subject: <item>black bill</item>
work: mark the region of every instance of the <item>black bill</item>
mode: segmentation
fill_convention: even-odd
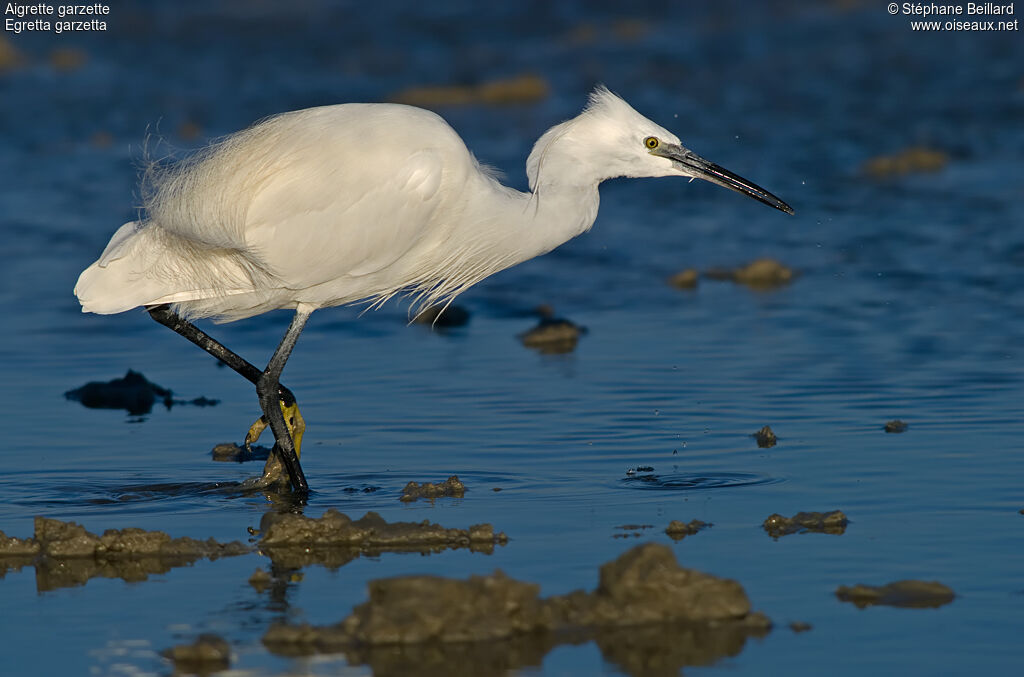
[[[685,174],[731,189],[789,214],[794,214],[794,210],[786,203],[776,196],[750,181],[698,156],[688,149],[672,144],[662,144],[662,146],[649,152],[671,160],[685,168]]]

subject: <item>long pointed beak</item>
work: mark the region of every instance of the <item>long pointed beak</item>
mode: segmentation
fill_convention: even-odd
[[[767,205],[792,215],[794,211],[787,203],[759,186],[715,164],[704,159],[682,146],[665,143],[650,152],[651,154],[669,159],[678,164],[686,175],[705,180],[743,194]]]

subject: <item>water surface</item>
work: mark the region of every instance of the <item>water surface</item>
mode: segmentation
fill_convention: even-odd
[[[157,651],[213,631],[232,642],[237,669],[253,674],[361,674],[338,657],[287,660],[268,653],[259,640],[272,620],[334,624],[365,599],[367,580],[414,572],[460,577],[500,569],[553,595],[596,585],[597,568],[640,541],[669,543],[683,565],[738,580],[777,629],[735,655],[687,674],[1002,674],[1021,664],[1023,494],[1024,221],[1020,220],[1024,55],[1018,33],[916,33],[874,3],[727,3],[715,11],[673,3],[633,15],[615,3],[536,5],[469,11],[468,6],[154,2],[112,6],[107,33],[2,36],[26,58],[0,74],[0,251],[5,479],[0,486],[0,530],[29,537],[35,514],[79,522],[93,531],[136,526],[182,536],[242,541],[273,503],[217,487],[256,474],[255,464],[212,463],[208,452],[218,442],[239,441],[258,410],[251,386],[138,311],[111,317],[82,315],[69,290],[118,225],[134,217],[136,173],[146,133],[187,149],[273,112],[342,101],[383,101],[408,85],[482,82],[532,72],[549,82],[552,94],[532,104],[440,108],[477,155],[524,188],[523,162],[536,136],[579,110],[591,86],[602,81],[705,156],[763,185],[795,206],[793,218],[710,185],[668,179],[608,182],[594,230],[548,255],[496,276],[458,299],[473,314],[468,326],[438,334],[410,325],[400,302],[360,317],[357,308],[316,312],[284,374],[308,422],[303,465],[314,490],[305,513],[316,517],[331,506],[356,518],[373,509],[389,520],[429,520],[458,528],[489,521],[512,540],[489,556],[465,551],[360,558],[337,570],[308,566],[276,597],[256,593],[246,579],[268,561],[259,555],[203,562],[135,582],[95,578],[83,586],[39,592],[32,567],[7,572],[0,582],[3,674],[167,674]],[[89,381],[120,377],[131,367],[185,399],[204,396],[221,400],[218,406],[158,408],[141,417],[83,407],[62,394]],[[856,608],[835,599],[837,586],[904,579],[940,580],[958,593],[954,603],[937,609]],[[776,257],[800,273],[790,285],[765,292],[708,280],[692,291],[671,289],[664,279],[682,268],[738,265],[760,256]],[[570,355],[539,355],[517,342],[541,302],[589,329]],[[282,312],[208,330],[255,363],[267,359],[290,319]],[[844,534],[770,537],[759,527],[768,514],[839,508],[852,520]],[[862,173],[865,160],[919,144],[949,157],[940,171],[874,179]],[[531,674],[622,674],[590,643],[557,647]],[[402,504],[397,497],[406,481],[442,480],[455,473],[470,487],[464,498]],[[697,518],[715,525],[676,544],[661,532],[670,520]],[[53,50],[72,48],[84,57],[74,69],[53,66]],[[778,445],[759,449],[751,435],[766,424],[777,433]],[[637,538],[616,538],[625,524],[653,524]],[[894,417],[910,424],[902,435],[882,431]],[[790,621],[810,622],[811,632],[791,633]],[[651,466],[644,479],[626,472]]]

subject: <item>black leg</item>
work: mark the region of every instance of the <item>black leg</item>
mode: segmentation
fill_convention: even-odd
[[[308,493],[308,486],[290,435],[287,430],[278,400],[288,406],[296,404],[292,392],[279,383],[280,374],[309,315],[297,313],[288,331],[271,360],[266,371],[262,371],[172,311],[167,304],[146,308],[153,319],[181,335],[210,354],[219,359],[256,386],[261,406],[275,436],[276,448],[287,469],[293,489],[301,493]],[[277,397],[270,397],[275,392]]]
[[[184,337],[224,363],[255,385],[262,375],[262,371],[214,339],[191,323],[174,313],[166,303],[162,305],[148,307],[147,310],[153,319]],[[287,407],[295,404],[295,397],[289,389],[281,384],[280,389],[281,399]]]
[[[296,453],[292,437],[288,430],[280,404],[280,375],[311,312],[297,310],[289,327],[268,365],[257,381],[256,386],[260,404],[274,434],[281,457],[288,471],[292,486],[295,491],[303,494],[308,493],[308,486]]]

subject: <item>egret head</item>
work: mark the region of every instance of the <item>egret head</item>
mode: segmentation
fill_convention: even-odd
[[[614,177],[650,177],[679,176],[702,179],[741,193],[782,211],[792,214],[793,210],[785,202],[753,183],[697,155],[682,145],[678,137],[640,114],[620,98],[601,85],[591,95],[589,105],[579,116],[548,130],[537,143],[526,165],[531,187],[534,191],[542,181],[557,181],[572,177],[577,180],[597,182]]]

